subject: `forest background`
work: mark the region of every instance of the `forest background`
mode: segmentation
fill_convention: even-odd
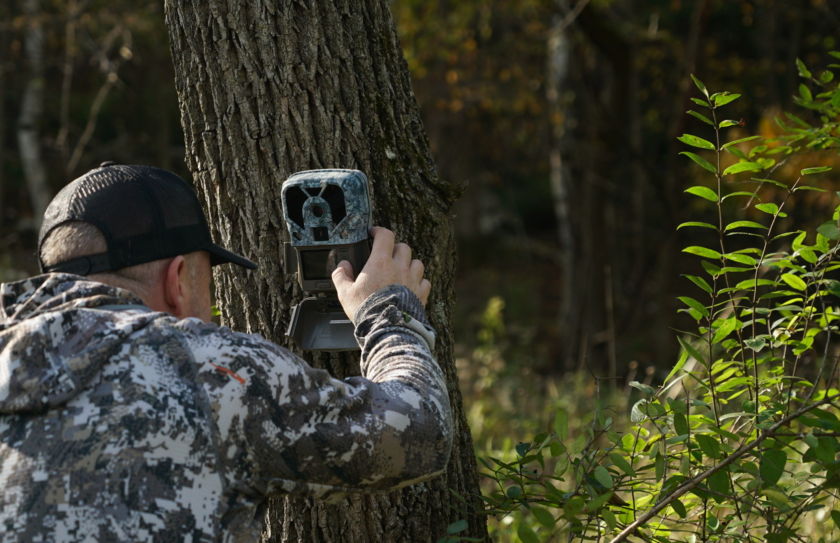
[[[390,2],[439,174],[463,187],[455,219],[459,250],[459,273],[454,334],[465,403],[479,456],[503,455],[551,422],[558,406],[581,426],[594,403],[610,401],[626,414],[636,398],[626,384],[634,380],[658,385],[679,355],[674,330],[686,328],[690,316],[676,312],[689,283],[680,274],[697,272],[697,260],[679,253],[698,234],[675,226],[708,213],[702,202],[683,193],[699,174],[679,152],[685,149],[676,137],[697,127],[686,113],[696,92],[688,74],[697,73],[709,88],[737,92],[747,97],[728,106],[728,116],[738,121],[729,139],[757,133],[770,138],[778,128],[773,118],[792,107],[800,82],[794,62],[823,65],[828,51],[840,49],[840,2],[829,0],[577,0],[458,0],[395,0]],[[103,161],[156,164],[188,177],[161,1],[9,0],[0,6],[0,281],[36,273],[34,248],[41,208],[64,183]],[[798,225],[830,214],[834,201],[817,193],[788,210]]]

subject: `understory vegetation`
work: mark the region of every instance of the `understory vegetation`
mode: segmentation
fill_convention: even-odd
[[[697,165],[698,176],[685,186],[686,198],[702,203],[701,217],[678,226],[704,232],[703,242],[683,247],[682,252],[697,258],[696,270],[685,274],[685,295],[678,298],[690,327],[675,331],[681,354],[666,376],[630,366],[626,381],[605,380],[584,371],[552,379],[532,371],[533,364],[517,364],[517,357],[527,356],[528,344],[506,326],[504,297],[491,297],[482,315],[475,349],[464,354],[459,365],[478,457],[483,470],[483,491],[494,541],[525,541],[835,541],[840,539],[840,461],[840,406],[838,328],[840,317],[840,195],[828,190],[840,147],[840,52],[832,51],[826,69],[814,70],[798,60],[800,112],[779,115],[774,136],[728,137],[740,122],[726,117],[727,105],[740,98],[739,93],[711,91],[696,77],[692,131],[678,138],[687,148],[681,154]],[[818,198],[833,210],[812,229],[798,223],[794,211],[798,201]],[[454,523],[445,541],[459,541],[460,524]]]

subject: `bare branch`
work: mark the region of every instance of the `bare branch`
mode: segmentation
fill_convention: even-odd
[[[119,24],[109,32],[104,41],[100,52],[98,56],[100,64],[107,72],[105,80],[99,90],[90,108],[86,125],[80,137],[66,166],[66,171],[71,174],[78,165],[85,149],[93,135],[100,112],[111,90],[119,80],[118,75],[119,68],[124,61],[129,59],[130,55],[123,53],[122,49],[126,49],[131,39],[130,33]],[[107,52],[120,34],[123,40],[123,44],[115,59],[108,58]]]

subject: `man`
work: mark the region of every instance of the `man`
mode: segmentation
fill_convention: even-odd
[[[254,269],[256,264],[213,243],[194,191],[182,179],[161,169],[105,163],[64,187],[47,209],[39,238],[39,260],[45,274],[0,287],[0,541],[257,541],[267,494],[292,492],[333,499],[353,490],[385,491],[428,478],[443,471],[451,449],[451,415],[443,375],[430,354],[434,338],[422,311],[430,289],[421,264],[387,229],[375,229],[370,259],[357,277],[345,261],[332,273],[340,301],[354,323],[362,352],[362,376],[339,381],[259,336],[237,333],[209,322],[211,265],[228,262]]]

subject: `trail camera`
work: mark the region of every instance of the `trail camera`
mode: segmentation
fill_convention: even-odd
[[[340,261],[347,260],[352,264],[354,273],[358,274],[367,260],[370,250],[371,207],[369,198],[367,177],[361,171],[344,169],[326,169],[305,171],[294,174],[283,183],[281,193],[284,219],[291,239],[285,248],[286,270],[295,269],[298,281],[307,296],[293,308],[287,333],[303,350],[334,351],[359,350],[353,333],[353,326],[338,301],[330,275]]]

